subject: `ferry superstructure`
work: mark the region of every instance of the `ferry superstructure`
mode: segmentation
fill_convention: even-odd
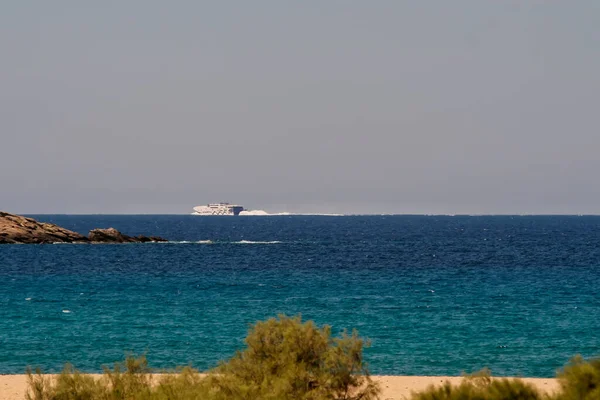
[[[219,216],[235,216],[240,214],[240,212],[244,211],[244,207],[240,205],[235,205],[228,203],[209,203],[211,204],[200,206],[193,207],[194,213],[191,215],[212,216],[210,215]]]

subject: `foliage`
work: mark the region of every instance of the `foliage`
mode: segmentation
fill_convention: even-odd
[[[350,335],[344,331],[340,337],[332,337],[330,326],[317,327],[312,321],[304,322],[298,317],[281,316],[253,325],[246,338],[246,348],[236,353],[229,361],[221,363],[214,371],[204,375],[189,367],[179,369],[174,373],[153,375],[145,357],[127,357],[123,363],[116,363],[112,369],[105,368],[102,377],[81,374],[68,363],[61,374],[53,378],[28,369],[28,400],[367,400],[379,398],[380,389],[370,376],[362,355],[363,346],[367,345],[354,330]],[[550,395],[543,395],[533,386],[518,379],[492,378],[490,371],[486,369],[465,377],[460,385],[453,386],[448,382],[440,386],[432,386],[420,393],[413,393],[411,400],[600,400],[600,358],[587,361],[576,355],[558,374],[560,392]]]
[[[559,400],[596,400],[600,399],[600,358],[593,359],[586,361],[579,355],[572,358],[568,364],[557,374],[561,388],[561,392],[555,398]]]
[[[158,383],[154,388],[152,399],[155,400],[196,400],[213,399],[214,395],[209,392],[204,376],[197,371],[189,367],[185,367],[174,374],[166,374],[160,377]]]
[[[544,398],[535,387],[518,379],[492,379],[489,369],[486,369],[466,377],[460,385],[456,386],[452,386],[449,382],[445,382],[442,386],[431,386],[423,392],[419,393],[413,393],[412,399],[415,400],[540,400]]]
[[[330,326],[318,328],[311,321],[303,323],[300,317],[281,317],[257,323],[250,331],[246,339],[246,349],[237,353],[231,360],[223,363],[206,377],[191,368],[180,369],[177,374],[162,374],[154,381],[145,357],[127,357],[124,363],[116,364],[112,370],[105,367],[103,376],[98,379],[80,373],[68,364],[62,373],[53,380],[42,375],[39,371],[35,374],[28,370],[29,389],[27,400],[193,400],[197,399],[220,400],[286,399],[327,400],[368,400],[377,398],[380,389],[371,379],[362,357],[362,349],[365,344],[355,330],[350,335],[345,332],[338,338],[332,338]]]
[[[70,364],[67,364],[62,372],[54,380],[41,374],[41,370],[37,369],[34,375],[30,369],[27,370],[27,374],[29,386],[26,396],[26,400],[88,400],[105,398],[106,388],[99,382],[91,376],[82,374],[74,369]]]
[[[101,380],[101,384],[110,394],[109,398],[114,399],[147,399],[151,398],[151,392],[152,376],[145,356],[136,359],[134,356],[128,356],[124,363],[116,363],[113,370],[105,367],[103,376]]]
[[[470,376],[457,386],[451,386],[449,382],[437,387],[431,386],[425,391],[420,393],[413,393],[412,400],[539,400],[543,399],[552,400],[600,400],[600,358],[593,359],[586,361],[580,356],[575,356],[557,375],[560,386],[559,392],[548,395],[542,395],[532,386],[518,379],[492,379],[489,370],[484,370]]]
[[[152,390],[152,376],[145,357],[135,358],[129,355],[123,363],[116,363],[113,370],[105,368],[103,376],[99,379],[89,375],[85,375],[74,369],[71,365],[67,364],[62,372],[53,380],[43,376],[38,369],[35,375],[28,369],[29,390],[27,394],[27,400],[84,400],[107,399],[150,399]]]
[[[230,361],[222,365],[207,379],[219,399],[334,399],[347,400],[362,399],[367,400],[376,398],[379,392],[378,386],[371,379],[362,357],[363,342],[354,330],[351,335],[344,331],[340,338],[332,338],[330,326],[319,328],[310,321],[303,324],[300,317],[279,316],[279,318],[257,323],[250,331],[246,339],[246,350],[237,353]]]

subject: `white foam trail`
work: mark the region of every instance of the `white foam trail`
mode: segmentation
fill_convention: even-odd
[[[242,216],[265,216],[272,215],[263,210],[243,210],[245,211],[241,211],[239,215]]]
[[[245,210],[239,213],[240,216],[342,216],[345,214],[323,213],[293,213],[287,212],[273,213],[269,213],[264,210]]]
[[[277,244],[282,242],[280,241],[255,241],[241,240],[233,243],[240,244]]]
[[[211,244],[215,243],[211,240],[206,240],[192,241],[185,240],[181,241],[176,241],[160,242],[156,242],[156,243],[160,243],[179,244]]]
[[[32,299],[29,297],[24,299],[27,301],[30,301]]]
[[[63,309],[62,312],[65,313],[71,313],[71,311],[67,309]]]
[[[283,213],[279,215],[283,215],[302,216],[345,216],[345,214],[329,213]]]

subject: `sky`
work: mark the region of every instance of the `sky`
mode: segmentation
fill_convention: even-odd
[[[440,214],[600,214],[600,2],[596,0],[391,1],[110,1],[38,1],[5,2],[0,13],[0,210],[18,213],[189,213],[195,205],[225,201],[274,212]]]

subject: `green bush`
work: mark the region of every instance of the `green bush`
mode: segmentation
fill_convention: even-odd
[[[556,397],[557,400],[596,400],[600,399],[600,358],[593,359],[589,361],[585,361],[582,357],[578,355],[571,359],[569,363],[557,375],[561,387],[561,391]]]
[[[318,328],[311,321],[303,323],[300,317],[281,317],[258,323],[248,333],[245,349],[204,377],[191,368],[184,368],[177,373],[158,376],[154,382],[145,357],[138,358],[128,357],[123,364],[116,364],[112,370],[105,367],[103,376],[99,379],[83,375],[68,364],[61,374],[54,380],[44,376],[39,371],[35,374],[28,370],[29,386],[27,400],[193,400],[197,399],[220,400],[286,399],[293,400],[369,400],[378,398],[379,388],[371,379],[362,357],[363,341],[354,330],[350,336],[345,332],[338,338],[332,338],[329,326]]]
[[[413,393],[412,400],[539,400],[544,398],[534,386],[526,383],[518,379],[492,379],[489,371],[487,369],[466,377],[460,385],[452,386],[449,382],[445,382],[442,386],[431,386],[425,391],[418,393]]]
[[[459,386],[452,386],[447,382],[441,386],[431,386],[426,391],[419,393],[413,393],[412,400],[536,400],[540,399],[555,400],[600,400],[600,357],[589,361],[584,360],[581,356],[575,356],[557,375],[560,386],[559,392],[549,395],[543,395],[533,386],[518,379],[492,379],[488,369],[468,377]]]
[[[244,349],[206,375],[188,367],[169,374],[153,375],[145,357],[135,358],[131,356],[111,369],[106,368],[100,378],[82,374],[67,364],[61,374],[54,378],[44,376],[38,369],[35,374],[29,368],[27,400],[370,400],[379,398],[380,388],[371,378],[363,360],[362,351],[365,344],[354,330],[351,335],[344,331],[340,337],[332,337],[329,325],[319,328],[312,322],[302,322],[300,317],[280,317],[255,324],[249,331]],[[412,394],[412,400],[600,400],[600,359],[585,360],[577,355],[558,374],[560,392],[550,395],[543,395],[532,385],[517,379],[493,379],[487,369],[466,377],[460,385],[453,386],[447,382],[440,386],[432,386],[422,392]]]
[[[303,324],[300,317],[279,316],[279,318],[257,323],[250,331],[246,339],[246,349],[238,353],[229,361],[219,366],[207,380],[216,395],[216,399],[334,399],[346,400],[361,399],[367,400],[377,398],[380,389],[371,379],[362,357],[363,342],[354,330],[350,336],[345,332],[338,338],[332,338],[330,326],[319,328],[310,321]]]
[[[189,367],[178,370],[175,374],[162,375],[154,389],[152,400],[194,400],[213,399],[214,395],[210,393],[204,377],[195,370]]]
[[[29,385],[27,396],[27,400],[84,400],[107,399],[150,399],[152,395],[152,376],[145,357],[136,358],[129,356],[124,363],[115,364],[113,371],[105,367],[103,376],[99,379],[81,373],[73,368],[70,364],[66,365],[63,371],[54,380],[43,376],[38,369],[34,375],[31,370],[27,371]]]
[[[26,397],[29,400],[87,400],[104,398],[105,388],[99,381],[88,375],[84,375],[77,371],[68,363],[62,372],[54,381],[48,377],[44,377],[38,368],[35,376],[29,368],[27,372],[29,387]]]

